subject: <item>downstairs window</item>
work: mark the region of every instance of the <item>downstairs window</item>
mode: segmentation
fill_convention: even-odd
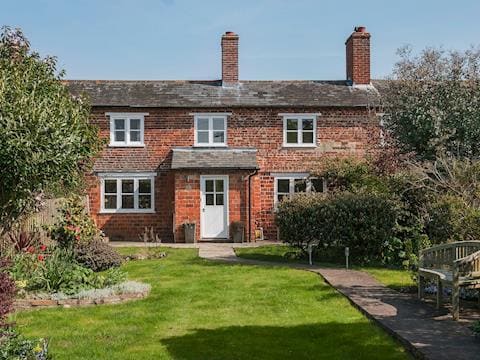
[[[124,212],[154,212],[154,174],[105,174],[101,175],[101,212],[105,213]]]

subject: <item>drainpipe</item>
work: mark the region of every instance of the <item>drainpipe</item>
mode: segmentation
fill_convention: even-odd
[[[247,178],[248,180],[248,242],[251,242],[251,178],[257,174],[258,174],[258,169],[255,169],[252,173],[248,174]]]

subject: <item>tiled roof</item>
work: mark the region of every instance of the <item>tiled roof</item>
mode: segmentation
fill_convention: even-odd
[[[172,151],[172,159],[171,168],[174,169],[258,169],[258,166],[256,156],[256,149],[241,149],[197,148],[174,148]]]
[[[72,94],[76,95],[83,94],[89,95],[91,106],[165,107],[248,107],[252,106],[269,107],[305,106],[318,107],[326,106],[330,107],[364,107],[378,104],[379,95],[374,86],[359,87],[351,86],[345,81],[242,81],[235,87],[223,87],[221,81],[145,81],[89,80],[71,80],[66,82]]]

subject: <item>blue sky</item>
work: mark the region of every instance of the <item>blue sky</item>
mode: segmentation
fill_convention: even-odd
[[[76,79],[216,79],[220,77],[220,37],[227,29],[240,34],[240,79],[345,79],[344,41],[356,25],[365,25],[372,35],[372,75],[377,79],[389,74],[396,59],[396,48],[409,43],[416,51],[430,45],[447,49],[464,49],[480,43],[480,28],[478,20],[480,0],[404,0],[400,1],[374,0],[338,1],[290,0],[211,0],[71,0],[13,0],[1,2],[0,24],[22,28],[30,40],[33,48],[44,54],[57,55],[60,66],[67,71],[67,78]]]

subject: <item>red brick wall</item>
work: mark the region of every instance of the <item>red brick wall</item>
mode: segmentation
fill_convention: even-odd
[[[369,150],[369,140],[375,137],[378,132],[376,118],[365,109],[345,108],[318,108],[302,109],[288,108],[274,109],[270,108],[198,109],[164,108],[139,108],[134,111],[150,113],[145,118],[145,148],[112,148],[106,147],[96,166],[102,166],[103,170],[122,169],[126,171],[133,170],[156,171],[158,175],[155,180],[155,214],[99,214],[100,202],[99,182],[94,180],[89,190],[91,205],[91,212],[97,223],[112,239],[127,240],[137,240],[145,226],[153,226],[163,241],[173,241],[174,232],[179,240],[183,239],[180,229],[184,221],[199,221],[200,207],[199,180],[200,171],[187,172],[191,176],[187,183],[184,171],[175,174],[170,168],[172,147],[181,146],[194,146],[194,120],[191,113],[213,111],[233,113],[228,118],[227,143],[229,147],[250,147],[258,149],[257,157],[260,168],[258,175],[254,177],[252,187],[252,226],[255,220],[262,226],[268,239],[276,239],[276,230],[273,224],[273,181],[272,172],[307,172],[313,167],[318,166],[325,157],[353,155],[364,156]],[[283,148],[283,119],[278,113],[295,113],[306,112],[310,113],[315,112],[321,113],[317,121],[317,149]],[[242,199],[239,194],[247,194],[245,172],[238,173],[214,171],[218,174],[230,175],[230,221],[240,220],[245,222],[247,214],[246,195]],[[92,121],[100,126],[102,136],[108,138],[109,134],[109,122],[105,112],[132,112],[132,108],[93,108]]]
[[[201,175],[229,175],[229,191],[228,195],[229,209],[229,223],[237,221],[241,221],[246,224],[247,222],[247,208],[248,197],[246,193],[248,188],[247,185],[247,178],[248,172],[244,171],[200,171],[196,172],[188,171],[177,171],[175,174],[175,214],[174,218],[175,242],[184,242],[183,223],[196,223],[196,238],[200,239],[200,216],[201,212],[200,183],[200,179]]]
[[[347,79],[353,81],[354,84],[370,84],[371,80],[370,71],[370,34],[363,29],[364,30],[358,29],[346,40],[346,65]]]

